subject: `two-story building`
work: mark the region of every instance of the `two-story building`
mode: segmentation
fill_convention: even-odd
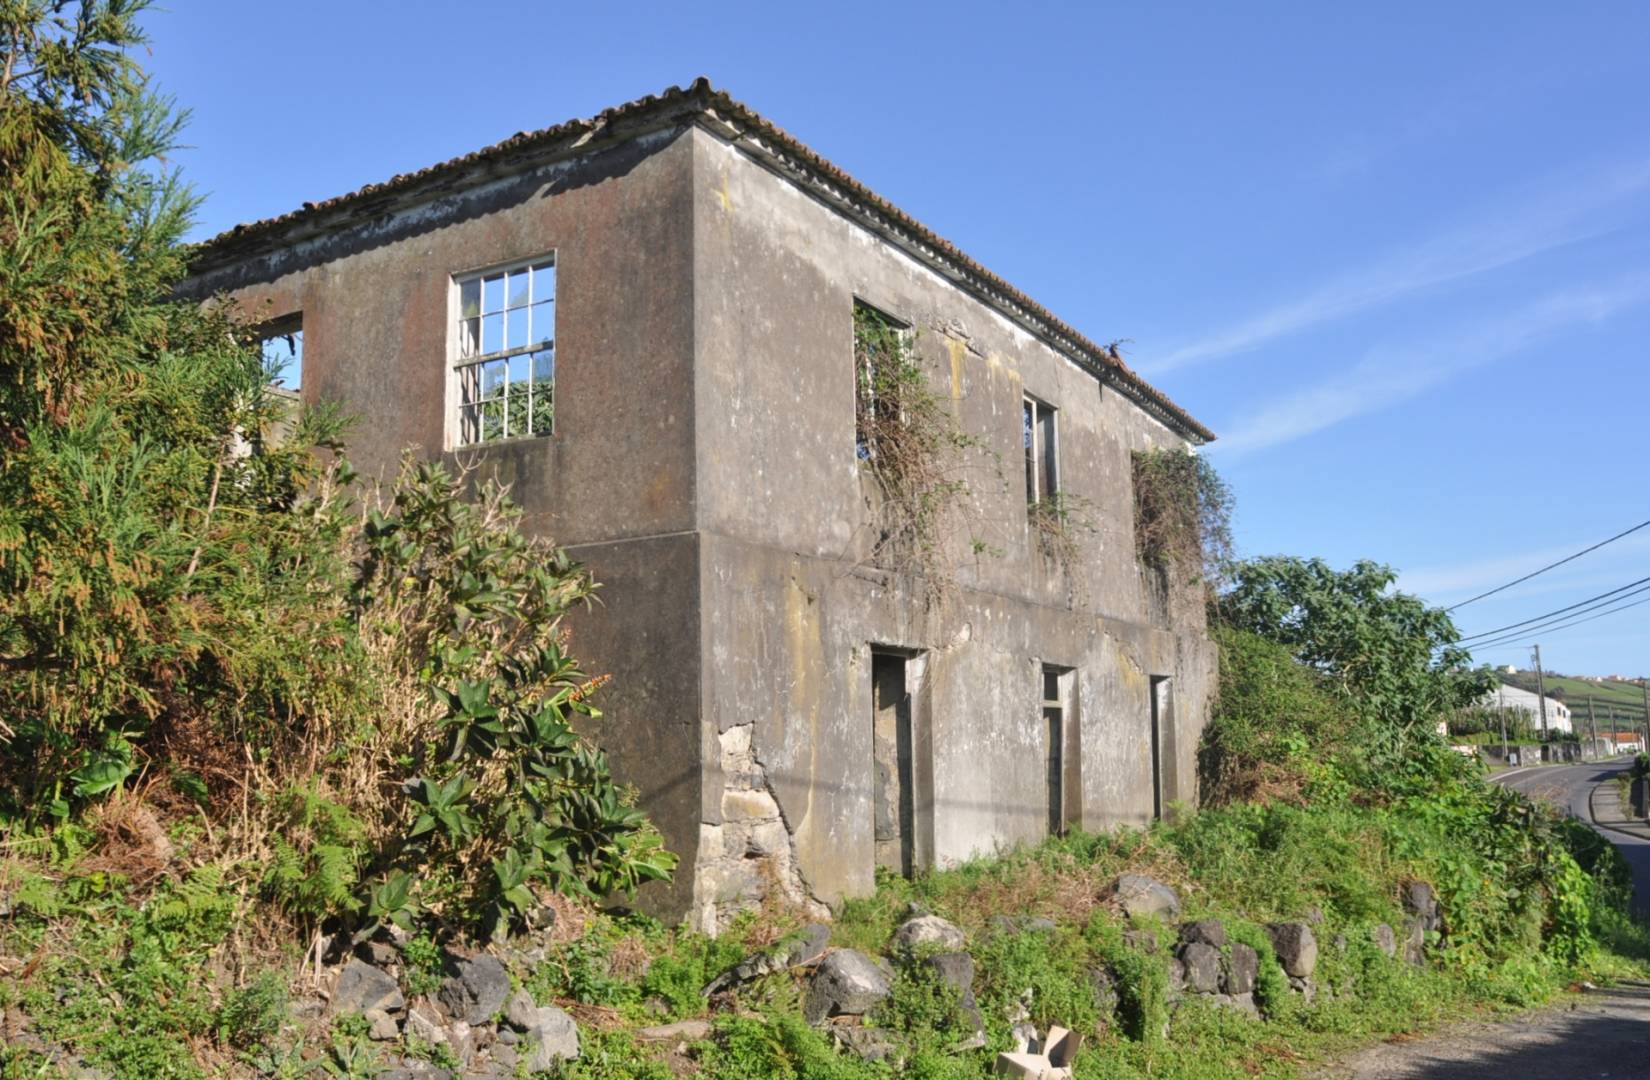
[[[301,398],[338,400],[361,419],[349,453],[364,476],[388,478],[405,447],[470,463],[510,483],[531,527],[563,544],[603,582],[602,604],[575,621],[575,651],[590,670],[612,673],[597,736],[683,862],[675,882],[644,897],[651,910],[713,930],[771,889],[811,907],[870,892],[878,866],[905,873],[1041,838],[1056,829],[1145,823],[1195,794],[1195,752],[1216,673],[1198,584],[1167,584],[1136,560],[1130,452],[1201,445],[1213,436],[1118,359],[764,119],[703,81],[567,123],[220,235],[198,250],[188,295],[223,294],[302,353]],[[856,422],[855,305],[868,305],[904,327],[930,381],[986,460],[951,537],[955,585],[939,603],[915,572],[878,566]],[[1088,509],[1071,558],[1053,558],[1039,540],[1027,505],[1057,490]]]

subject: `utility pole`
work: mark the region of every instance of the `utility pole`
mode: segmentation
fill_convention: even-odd
[[[1544,680],[1539,643],[1533,647],[1535,672],[1537,680],[1542,738],[1542,757],[1544,761],[1547,753],[1548,726],[1546,700],[1544,688]]]
[[[1592,696],[1588,694],[1588,717],[1590,737],[1590,744],[1592,748],[1595,760],[1599,759],[1597,740],[1596,727],[1594,720],[1593,703]]]
[[[1618,730],[1616,720],[1614,713],[1613,704],[1607,704],[1607,713],[1611,730],[1611,736],[1612,752],[1619,750],[1619,743]]]
[[[1502,761],[1503,765],[1510,765],[1506,718],[1506,710],[1504,696],[1505,684],[1498,683],[1498,706],[1497,711],[1501,728],[1503,752]]]

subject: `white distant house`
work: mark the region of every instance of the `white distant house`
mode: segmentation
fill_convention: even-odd
[[[1487,694],[1479,703],[1485,707],[1516,709],[1527,713],[1532,727],[1538,732],[1541,727],[1541,697],[1535,693],[1511,686],[1501,685]],[[1568,707],[1556,699],[1548,697],[1546,701],[1546,720],[1548,731],[1572,732],[1571,713]]]

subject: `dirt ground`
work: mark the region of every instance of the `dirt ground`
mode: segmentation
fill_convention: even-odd
[[[1650,1078],[1650,983],[1631,983],[1585,993],[1563,1004],[1500,1022],[1464,1025],[1439,1035],[1406,1042],[1392,1042],[1358,1053],[1319,1074],[1325,1080],[1404,1080],[1582,1080],[1586,1078]]]

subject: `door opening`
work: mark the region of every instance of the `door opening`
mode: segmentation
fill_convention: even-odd
[[[915,840],[914,747],[912,733],[912,706],[907,674],[908,658],[902,654],[872,651],[874,804],[875,864],[909,877],[916,867]]]

